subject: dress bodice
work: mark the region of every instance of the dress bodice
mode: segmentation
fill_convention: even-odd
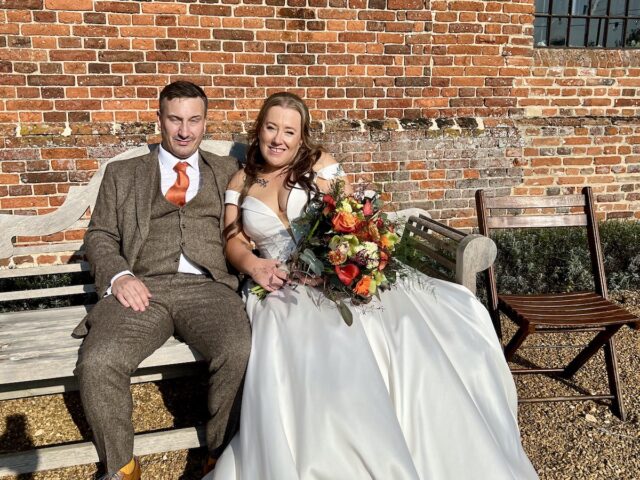
[[[293,229],[288,229],[277,214],[268,206],[256,197],[246,196],[241,204],[243,229],[246,234],[255,244],[262,258],[276,258],[284,262],[288,259],[295,248],[298,240],[295,236]],[[286,207],[286,216],[290,225],[303,214],[308,201],[307,193],[300,185],[296,184],[289,194]],[[327,180],[331,180],[345,174],[339,164],[331,164],[316,172],[318,177]],[[239,191],[227,190],[225,194],[225,203],[237,205],[240,197]]]

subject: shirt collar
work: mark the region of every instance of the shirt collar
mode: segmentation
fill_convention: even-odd
[[[164,168],[168,170],[172,170],[178,162],[182,161],[186,161],[193,169],[198,170],[199,154],[198,149],[196,152],[186,159],[179,159],[169,152],[164,149],[160,143],[158,157],[161,164]]]

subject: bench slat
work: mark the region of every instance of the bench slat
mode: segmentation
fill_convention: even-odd
[[[426,216],[418,216],[420,217],[411,216],[408,221],[410,226],[411,223],[415,223],[422,227],[426,229],[432,230],[442,235],[452,239],[458,241],[462,240],[465,236],[465,234],[453,228],[441,223],[434,220]]]
[[[86,306],[82,306],[56,307],[58,308],[27,310],[4,313],[0,313],[0,326],[5,325],[11,326],[17,323],[36,321],[41,321],[44,317],[53,321],[62,318],[71,318],[79,320],[83,318],[92,306],[90,305]]]
[[[420,251],[427,256],[433,259],[450,270],[455,271],[455,262],[448,259],[442,255],[438,253],[432,248],[418,241],[413,241],[415,242],[411,242],[410,247]]]
[[[448,251],[455,256],[457,250],[457,246],[455,242],[450,240],[446,242],[444,239],[437,236],[432,233],[427,233],[427,230],[420,230],[413,227],[407,226],[407,230],[415,234],[408,239],[415,239],[431,246],[435,250],[439,249]]]
[[[57,309],[27,311],[0,315],[0,383],[12,383],[47,380],[57,378],[72,377],[81,340],[71,337],[71,332],[86,313],[89,307],[80,306]],[[175,365],[200,360],[202,356],[172,336],[164,345],[141,363],[140,368],[156,367],[164,365]],[[37,335],[33,332],[26,339],[16,333],[16,328],[28,332],[30,328],[35,328],[47,324],[46,335]],[[8,332],[14,335],[4,335]]]
[[[71,346],[67,349],[58,350],[59,354],[48,352],[43,355],[36,355],[25,358],[6,359],[0,358],[1,367],[0,372],[0,383],[13,383],[44,380],[56,378],[63,378],[73,376],[73,372],[77,359],[77,353],[81,340],[73,339],[76,343],[75,347]],[[170,365],[192,362],[201,359],[200,355],[185,344],[172,337],[159,349],[141,363],[140,368]]]
[[[14,247],[13,250],[13,256],[27,255],[49,253],[68,253],[81,251],[84,242],[70,242],[68,243],[57,243],[34,245]]]
[[[28,382],[8,384],[0,384],[0,400],[6,400],[45,395],[57,394],[79,390],[76,377],[68,377],[68,378],[45,380],[36,383],[32,382]],[[159,381],[168,379],[185,377],[195,375],[203,371],[203,370],[193,363],[183,363],[185,364],[167,365],[137,369],[131,377],[131,384]],[[203,368],[205,364],[200,364]]]
[[[76,285],[61,287],[28,290],[0,293],[0,302],[16,300],[43,298],[47,298],[59,296],[79,294],[90,293],[95,293],[96,290],[94,285],[90,284],[83,285]]]
[[[94,463],[99,461],[95,448],[91,442],[81,442],[64,445],[43,447],[22,452],[0,455],[0,476],[13,475]],[[197,448],[206,444],[204,426],[192,427],[139,434],[134,437],[134,454],[138,456],[164,452]]]
[[[2,354],[2,342],[11,341],[11,345],[17,345],[21,343],[25,343],[37,341],[38,337],[43,337],[42,332],[45,327],[48,335],[47,336],[59,334],[61,332],[69,337],[70,333],[67,325],[53,325],[45,319],[44,319],[37,323],[33,322],[25,322],[22,324],[18,324],[12,329],[5,329],[0,325],[0,354]]]
[[[14,268],[10,269],[0,270],[0,279],[7,278],[14,278],[41,275],[45,275],[65,273],[72,273],[91,270],[88,262],[80,262],[78,263],[65,264],[41,267]]]

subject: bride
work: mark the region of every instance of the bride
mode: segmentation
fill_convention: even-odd
[[[332,180],[345,174],[335,160],[310,140],[308,108],[299,97],[288,93],[277,93],[265,100],[252,131],[246,166],[231,181],[225,196],[226,252],[229,262],[271,293],[263,300],[247,293],[246,308],[252,323],[252,349],[245,380],[240,429],[206,480],[392,480],[537,479],[536,473],[521,446],[516,414],[517,404],[514,384],[486,310],[466,288],[417,274],[417,279],[401,281],[365,307],[351,307],[355,321],[347,327],[334,303],[325,299],[315,287],[293,282],[281,267],[295,246],[291,222],[302,214],[310,195],[327,189]]]

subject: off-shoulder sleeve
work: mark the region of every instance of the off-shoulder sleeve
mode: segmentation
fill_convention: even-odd
[[[237,207],[239,200],[240,196],[240,192],[239,192],[232,190],[226,190],[225,192],[225,196],[224,200],[225,204],[229,204],[236,205]]]
[[[333,180],[333,179],[346,176],[346,174],[343,169],[341,165],[337,163],[335,163],[326,166],[317,171],[317,176],[322,179],[327,180]]]

